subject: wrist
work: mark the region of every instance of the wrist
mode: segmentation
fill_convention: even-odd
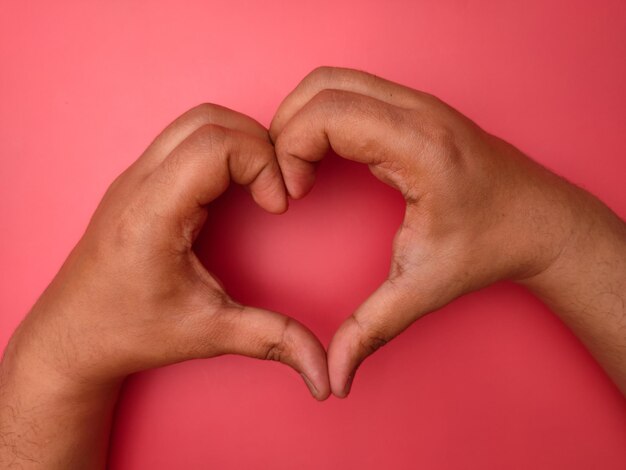
[[[106,459],[109,432],[114,409],[121,384],[106,384],[80,383],[25,359],[22,355],[18,344],[11,342],[0,364],[0,422],[2,426],[2,444],[0,448],[0,462],[11,466],[33,468],[104,468],[102,464]],[[68,445],[68,441],[78,443],[74,445]]]
[[[63,344],[59,341],[53,341],[58,336],[50,334],[49,330],[36,319],[30,317],[38,312],[33,311],[20,325],[11,338],[4,352],[0,366],[0,385],[5,389],[15,390],[19,389],[32,391],[63,399],[81,398],[86,399],[99,399],[111,393],[116,393],[124,379],[120,378],[108,380],[95,380],[79,373],[76,366],[78,359],[70,355],[67,343]]]
[[[2,396],[2,401],[10,403],[16,400],[25,403],[42,400],[51,404],[67,406],[72,406],[78,403],[88,403],[92,406],[100,402],[108,402],[112,397],[116,397],[122,381],[103,383],[96,383],[76,380],[60,374],[53,370],[40,367],[39,364],[5,356],[0,364],[0,389]]]
[[[512,255],[513,266],[508,279],[525,284],[532,280],[541,278],[545,273],[552,272],[572,250],[589,219],[581,208],[589,205],[592,196],[529,158],[514,148],[505,143],[515,174],[525,175],[517,179],[517,184],[511,186],[508,206],[503,212],[514,214],[514,221],[502,241]]]
[[[568,193],[565,203],[562,199],[559,204],[563,215],[559,218],[562,225],[562,236],[555,245],[552,258],[536,274],[517,281],[543,296],[549,297],[549,291],[558,290],[558,285],[582,277],[582,273],[591,269],[595,264],[604,260],[614,260],[616,264],[623,263],[626,250],[626,226],[622,220],[605,205],[591,194],[572,184],[562,181]]]

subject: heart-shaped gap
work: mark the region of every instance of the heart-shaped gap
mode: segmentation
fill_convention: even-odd
[[[345,160],[331,153],[320,163],[314,188],[304,199],[290,202],[290,209],[283,215],[272,215],[259,208],[241,187],[233,186],[209,207],[208,219],[196,242],[195,250],[203,264],[223,283],[228,293],[239,302],[280,312],[294,317],[309,327],[326,345],[338,326],[388,275],[393,237],[403,219],[404,201],[399,193],[374,177],[366,166]]]

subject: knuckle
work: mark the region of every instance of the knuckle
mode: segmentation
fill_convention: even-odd
[[[342,91],[335,89],[330,88],[326,88],[321,90],[315,94],[311,101],[313,105],[318,106],[322,106],[326,108],[336,108],[345,102],[346,93]]]
[[[228,133],[227,129],[220,125],[213,123],[207,123],[202,125],[194,132],[193,139],[195,144],[199,146],[201,150],[211,151],[223,145],[227,137]]]
[[[369,354],[370,354],[376,351],[386,344],[388,341],[377,332],[369,331],[365,331],[360,338],[360,343],[364,350]]]
[[[444,117],[436,115],[426,116],[420,111],[409,111],[412,124],[409,128],[412,129],[412,142],[423,151],[420,153],[426,157],[427,161],[438,167],[449,168],[458,164],[461,154],[458,144],[458,139],[456,126]]]
[[[139,210],[133,205],[129,206],[120,214],[112,228],[114,245],[122,248],[135,245],[143,238],[145,234],[141,220],[143,220],[143,211]]]
[[[117,176],[110,184],[106,190],[103,199],[107,201],[114,197],[118,192],[122,191],[126,181],[128,178],[130,167]]]
[[[376,87],[381,79],[377,76],[357,69],[327,66],[321,66],[314,69],[303,81],[307,86],[320,89],[325,88],[334,88],[349,89],[360,84],[369,87]]]
[[[431,121],[426,127],[426,132],[430,141],[440,149],[447,149],[455,144],[455,135],[453,129],[447,124],[437,121]]]
[[[286,351],[286,340],[287,334],[292,324],[292,320],[288,317],[285,317],[284,322],[280,336],[278,338],[268,341],[265,346],[265,360],[279,361],[283,358]]]
[[[211,103],[200,103],[185,112],[175,121],[180,124],[189,124],[196,127],[206,123],[214,121],[218,112],[219,105]]]
[[[208,138],[212,138],[216,136],[221,136],[225,134],[226,128],[218,124],[212,122],[208,122],[203,124],[196,130],[194,134]]]
[[[280,362],[283,351],[282,345],[275,343],[276,344],[272,344],[268,347],[264,358],[265,360],[276,361]]]
[[[438,152],[440,158],[439,163],[447,173],[451,170],[457,170],[462,162],[461,161],[462,152],[461,151],[457,141],[457,136],[454,130],[449,125],[440,123],[432,128],[430,132],[430,140],[433,146]]]
[[[127,169],[116,177],[111,183],[108,187],[107,192],[114,192],[119,189],[119,187],[123,185],[124,182],[127,177],[128,171],[128,169]]]
[[[229,133],[228,129],[213,123],[207,123],[201,125],[176,148],[176,150],[166,157],[160,165],[159,171],[154,172],[150,180],[160,188],[164,189],[169,187],[174,183],[181,178],[181,174],[200,163],[207,155],[211,156],[216,155],[220,156],[226,153],[226,144]]]
[[[329,66],[318,66],[305,77],[305,82],[310,85],[323,85],[331,83],[333,78],[336,74],[338,70],[337,68]]]
[[[363,322],[358,320],[356,316],[353,315],[352,317],[360,333],[358,336],[358,341],[361,348],[369,355],[376,351],[389,342],[389,337],[382,328],[376,327],[370,324],[366,324]]]
[[[209,123],[214,121],[216,116],[221,108],[220,106],[212,103],[202,103],[191,109],[190,113],[193,117],[205,122]]]

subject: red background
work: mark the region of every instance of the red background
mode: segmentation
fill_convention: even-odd
[[[357,67],[437,95],[549,167],[595,193],[624,218],[626,214],[625,180],[626,168],[626,4],[622,1],[331,1],[237,2],[7,1],[0,2],[0,338],[1,347],[75,244],[108,183],[140,154],[157,132],[183,111],[200,102],[216,102],[247,113],[267,124],[282,98],[317,64]],[[242,468],[303,469],[335,468],[626,469],[626,401],[576,339],[544,306],[518,286],[501,284],[463,298],[419,322],[367,361],[360,370],[348,400],[312,401],[298,376],[279,364],[232,357],[190,362],[137,375],[129,380],[119,406],[112,445],[112,469]],[[326,345],[338,325],[387,274],[390,242],[403,210],[401,198],[356,164],[330,158],[322,164],[317,186],[307,199],[294,203],[286,216],[272,216],[259,211],[242,191],[232,190],[212,207],[209,223],[199,242],[200,255],[238,300],[291,314],[312,328]]]

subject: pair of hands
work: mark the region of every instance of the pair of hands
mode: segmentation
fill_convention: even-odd
[[[205,104],[188,111],[166,128],[132,166],[112,183],[80,241],[60,271],[15,334],[6,352],[18,370],[34,369],[62,388],[116,387],[130,373],[194,358],[206,358],[231,353],[284,362],[302,375],[315,399],[324,400],[332,393],[345,398],[357,368],[365,358],[421,317],[463,294],[506,278],[523,282],[541,294],[563,276],[570,254],[579,246],[582,207],[599,206],[590,196],[533,162],[509,144],[489,134],[433,96],[360,72],[346,69],[320,68],[310,73],[280,105],[268,131],[253,119],[217,105]],[[406,214],[393,244],[393,260],[388,279],[340,326],[326,351],[312,332],[291,317],[235,303],[198,260],[191,247],[206,218],[206,207],[233,182],[246,186],[257,204],[276,214],[287,210],[288,197],[303,198],[314,184],[315,166],[331,148],[339,156],[368,165],[374,175],[401,192],[406,200]]]

